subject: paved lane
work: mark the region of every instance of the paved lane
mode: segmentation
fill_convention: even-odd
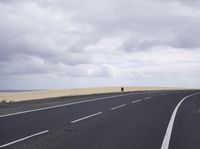
[[[113,95],[108,96],[104,97],[96,97],[92,96],[93,98],[92,99],[82,100],[70,103],[64,104],[55,105],[50,107],[41,108],[34,110],[27,111],[14,113],[16,115],[8,114],[4,115],[0,117],[0,125],[1,123],[0,130],[0,145],[6,144],[13,141],[23,138],[32,134],[34,134],[40,132],[44,130],[55,129],[62,127],[68,122],[72,121],[81,117],[95,113],[99,111],[103,111],[107,110],[111,107],[115,107],[116,106],[133,100],[127,96],[133,95],[134,99],[142,98],[146,96],[144,93],[125,93],[127,94]],[[149,95],[148,91],[146,94]]]
[[[184,101],[177,114],[176,117],[171,138],[170,145],[170,149],[195,149],[200,148],[200,105],[200,95],[199,95],[191,97],[191,98]]]
[[[35,148],[41,149],[50,148],[83,148],[96,148],[100,149],[123,148],[130,149],[128,148],[155,149],[160,148],[172,113],[177,104],[186,96],[197,91],[173,91],[161,92],[155,91],[157,92],[145,93],[140,93],[138,94],[132,93],[128,95],[118,96],[110,98],[75,104],[49,109],[5,117],[0,117],[0,139],[1,145],[35,134],[36,135],[25,140],[20,141],[12,145],[7,146],[6,148],[18,148],[22,149]],[[177,137],[174,131],[172,136],[172,144],[170,145],[171,149]],[[37,136],[37,132],[46,132],[39,135]],[[178,127],[178,121],[174,127]],[[195,104],[199,99],[195,99]],[[198,133],[197,135],[194,137],[198,137]]]

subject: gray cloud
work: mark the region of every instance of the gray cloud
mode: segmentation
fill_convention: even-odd
[[[161,0],[157,0],[155,1],[162,2],[178,2],[182,4],[186,4],[185,5],[197,8],[200,8],[200,2],[197,0],[190,1],[186,0],[167,0],[169,1]]]
[[[83,1],[79,0],[49,0],[45,1],[41,0],[24,0],[20,1],[10,0],[0,0],[0,68],[1,84],[0,88],[4,88],[5,83],[10,84],[9,80],[14,81],[20,87],[28,80],[30,81],[43,79],[46,85],[39,84],[37,88],[52,88],[51,83],[52,79],[58,78],[62,82],[57,87],[63,87],[62,81],[66,80],[70,82],[68,86],[85,86],[73,80],[79,79],[79,82],[84,81],[88,82],[92,79],[96,79],[96,85],[107,85],[102,83],[102,77],[112,84],[117,84],[125,83],[131,85],[128,80],[145,80],[145,78],[156,76],[160,79],[156,81],[160,86],[165,79],[159,78],[160,74],[168,74],[162,78],[171,78],[173,80],[171,84],[175,84],[173,77],[175,73],[182,78],[190,76],[199,81],[196,77],[197,72],[199,72],[199,62],[196,57],[199,56],[200,47],[199,26],[200,14],[198,9],[199,5],[199,1],[190,1],[178,0],[174,1],[152,0],[143,0],[139,1],[133,0],[100,0],[87,0]],[[193,73],[188,74],[177,71],[182,66],[192,67],[192,71]],[[176,70],[172,71],[170,66],[166,71],[160,69],[167,64],[171,66],[178,64]],[[147,81],[147,78],[145,82],[137,82],[138,86],[148,82],[150,86],[153,81]],[[188,82],[189,86],[199,86],[194,83]],[[177,86],[184,85],[177,81]],[[192,63],[192,66],[187,65],[184,63]],[[119,77],[122,82],[116,81]],[[174,52],[174,56],[169,54]],[[32,75],[32,79],[27,78]],[[189,54],[189,57],[184,56]],[[149,71],[150,67],[153,70]],[[90,84],[95,85],[95,83]]]

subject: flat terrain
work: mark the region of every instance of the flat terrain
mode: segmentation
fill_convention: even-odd
[[[117,93],[90,95],[71,97],[63,97],[52,99],[47,99],[6,104],[8,103],[0,104],[0,148],[21,149],[102,149],[175,149],[193,149],[200,148],[200,118],[199,111],[200,95],[198,90],[188,90],[183,91],[173,90],[168,90],[164,91],[145,91],[122,93]],[[169,122],[173,122],[172,129],[169,129]],[[163,142],[168,142],[167,145],[162,146]],[[174,121],[171,121],[174,114]]]
[[[3,92],[1,90],[0,95],[0,102],[15,102],[28,100],[39,99],[49,98],[66,96],[70,96],[85,95],[93,94],[108,93],[114,93],[119,92],[121,91],[121,87],[98,87],[96,88],[83,88],[67,89],[49,90],[30,91],[22,92],[16,91],[18,92],[7,92],[9,91]],[[160,87],[124,87],[124,90],[125,92],[130,91],[136,91],[153,90],[167,90],[172,89],[174,88]]]

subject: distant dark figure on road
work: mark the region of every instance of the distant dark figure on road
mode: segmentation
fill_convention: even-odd
[[[124,87],[121,87],[121,92],[124,92]]]

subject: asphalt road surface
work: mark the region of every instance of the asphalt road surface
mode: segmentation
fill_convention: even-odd
[[[21,149],[200,149],[200,91],[196,90],[184,91],[154,91],[136,92],[94,95],[71,97],[65,97],[54,99],[45,99],[41,100],[7,104],[0,104],[0,148]]]

